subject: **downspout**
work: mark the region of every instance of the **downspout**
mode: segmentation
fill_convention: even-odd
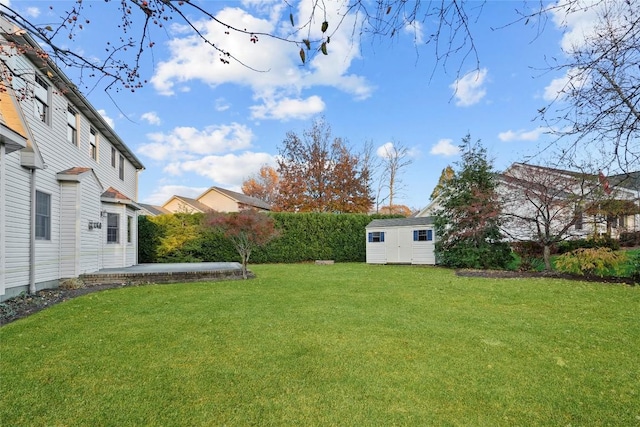
[[[35,231],[36,223],[35,219],[36,215],[36,196],[35,173],[35,168],[29,168],[30,188],[30,226],[29,249],[29,292],[32,294],[36,293],[35,274]]]

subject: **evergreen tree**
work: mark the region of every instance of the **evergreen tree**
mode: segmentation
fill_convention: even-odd
[[[499,228],[501,211],[496,190],[495,173],[491,162],[487,160],[486,150],[481,146],[480,141],[472,144],[470,134],[463,138],[461,147],[462,160],[457,164],[458,168],[450,179],[444,180],[438,196],[439,208],[436,213],[435,226],[437,235],[436,252],[439,263],[448,267],[465,268],[505,268],[512,258],[509,244],[503,241]]]

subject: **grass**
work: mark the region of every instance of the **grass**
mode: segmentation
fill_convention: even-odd
[[[636,425],[640,424],[640,330],[638,323],[640,288],[546,279],[492,279],[456,277],[451,271],[437,268],[351,264],[252,265],[257,280],[148,286],[110,290],[72,300],[0,328],[0,421],[5,426],[161,426],[330,425],[353,426],[392,425],[505,425]]]

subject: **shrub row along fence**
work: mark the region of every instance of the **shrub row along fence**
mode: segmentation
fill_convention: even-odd
[[[366,250],[365,227],[374,219],[399,217],[395,215],[335,214],[324,213],[270,213],[282,235],[263,247],[256,249],[251,255],[251,263],[289,263],[319,260],[334,260],[338,262],[366,262]],[[210,262],[239,260],[239,256],[233,246],[220,232],[202,225],[205,215],[197,213],[193,214],[182,214],[178,213],[153,217],[139,217],[139,263],[161,262]]]

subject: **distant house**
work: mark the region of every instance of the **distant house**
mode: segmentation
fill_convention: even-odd
[[[148,204],[139,203],[140,209],[139,215],[150,216],[155,216],[170,213],[170,212],[165,209],[161,206],[159,206]]]
[[[173,195],[162,207],[162,209],[170,213],[202,213],[206,212],[211,209],[206,205],[202,203],[195,199],[181,196]]]
[[[208,189],[195,199],[176,195],[172,196],[161,208],[171,213],[189,213],[206,212],[212,210],[219,212],[237,212],[244,209],[255,209],[259,211],[270,211],[271,208],[269,204],[257,198],[214,186]]]
[[[27,291],[56,287],[60,281],[104,268],[129,266],[137,263],[137,220],[139,208],[137,203],[138,173],[144,166],[69,79],[53,63],[37,54],[40,50],[34,38],[5,21],[0,19],[0,42],[3,46],[0,99],[0,301]]]
[[[608,177],[529,164],[514,163],[497,177],[498,184],[497,188],[503,201],[503,213],[505,217],[504,230],[507,235],[518,240],[526,239],[538,232],[536,226],[545,223],[556,233],[568,224],[574,223],[565,232],[566,238],[578,238],[593,235],[606,235],[617,239],[622,232],[633,231],[640,231],[640,199],[639,172]],[[546,218],[532,222],[529,218]]]
[[[604,234],[616,238],[623,232],[640,231],[640,172],[608,176],[602,176],[529,164],[514,163],[502,173],[496,175],[497,191],[502,201],[502,211],[505,219],[502,229],[509,238],[515,240],[530,240],[537,233],[536,224],[541,224],[544,220],[535,221],[517,220],[519,218],[536,218],[536,210],[546,204],[547,212],[537,214],[549,216],[548,224],[556,231],[570,223],[576,217],[575,223],[563,234],[568,239]],[[419,217],[435,215],[440,206],[439,202],[436,198],[415,216]]]
[[[376,219],[366,226],[366,262],[370,264],[423,264],[436,265],[435,250],[435,233],[433,223],[433,217],[412,217],[410,218]]]

